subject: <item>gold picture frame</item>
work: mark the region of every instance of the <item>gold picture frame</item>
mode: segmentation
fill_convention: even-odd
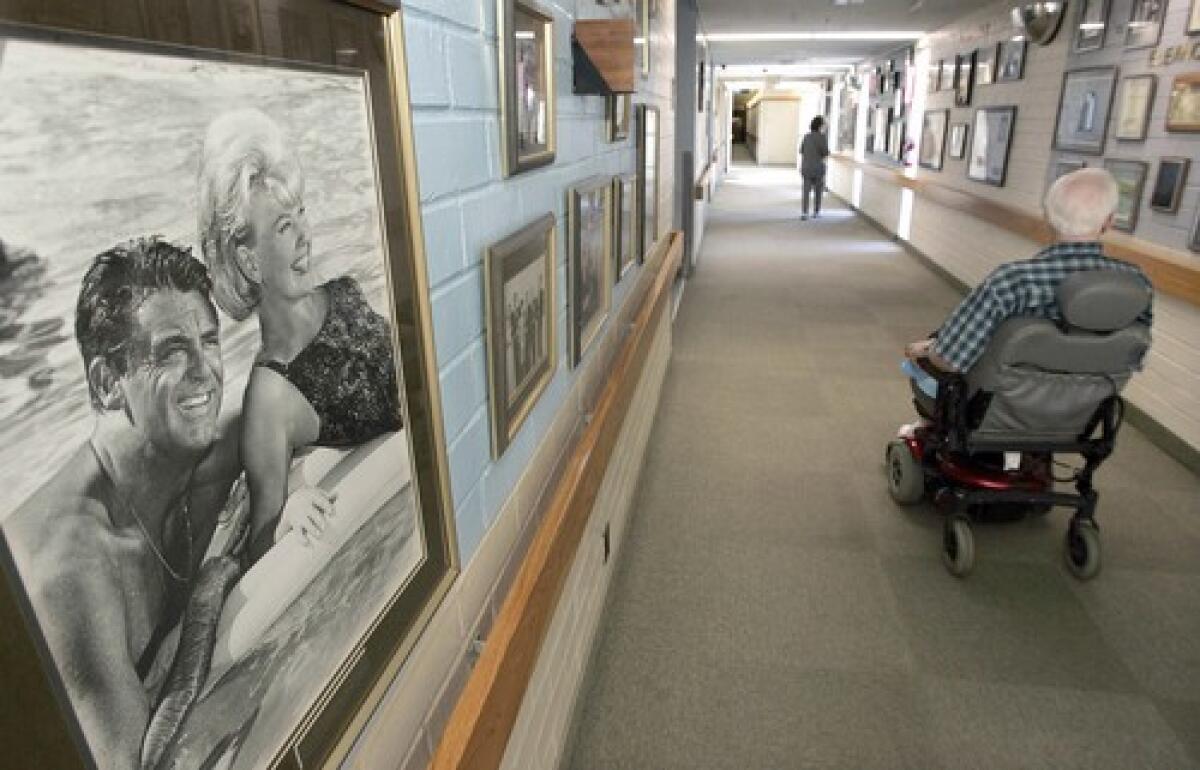
[[[608,131],[608,142],[620,142],[628,139],[632,109],[632,94],[626,93],[611,94],[606,97],[606,120]]]
[[[499,28],[499,72],[502,156],[504,175],[508,177],[552,163],[556,153],[556,101],[554,67],[554,17],[528,0],[498,0],[497,16]]]
[[[614,177],[612,181],[613,189],[612,202],[613,218],[613,282],[618,283],[637,262],[638,252],[636,219],[637,215],[637,174],[626,174]]]
[[[645,261],[652,253],[657,242],[660,218],[659,206],[660,136],[659,108],[640,103],[637,107],[637,139],[636,164],[638,179],[637,228],[639,264]]]
[[[1166,130],[1174,132],[1200,132],[1200,71],[1176,75],[1173,80],[1168,103],[1166,121]]]
[[[381,262],[376,280],[389,304],[387,312],[404,428],[394,435],[410,455],[413,530],[423,541],[424,553],[410,573],[395,575],[380,603],[359,602],[361,618],[349,623],[328,595],[313,596],[336,570],[362,566],[347,541],[279,612],[300,622],[319,604],[324,620],[312,622],[336,637],[337,656],[317,662],[298,662],[303,650],[332,653],[301,630],[281,658],[291,673],[277,676],[252,647],[250,669],[227,668],[223,677],[211,676],[180,718],[180,728],[163,747],[164,759],[197,766],[214,760],[223,767],[299,768],[337,764],[346,756],[459,571],[418,193],[401,9],[374,0],[288,0],[267,14],[252,0],[194,4],[82,4],[67,0],[49,0],[0,9],[0,48],[6,47],[6,72],[16,71],[15,44],[52,52],[70,61],[89,56],[119,73],[127,61],[176,71],[220,71],[232,81],[297,83],[340,77],[367,101],[360,105],[368,141],[355,150],[366,155],[375,186],[365,194],[376,208]],[[0,703],[0,721],[5,727],[6,752],[32,767],[83,768],[96,763],[95,720],[85,732],[42,627],[46,622],[24,589],[14,546],[21,539],[6,530],[0,554],[0,671],[5,682],[21,689],[22,697]],[[266,675],[245,698],[221,692],[232,681],[249,682]],[[272,688],[281,678],[294,687],[296,676],[313,678],[286,697]],[[65,99],[90,99],[89,89],[78,85],[59,94]],[[124,144],[138,128],[129,123],[110,127]],[[142,177],[130,166],[120,168],[122,183],[133,187]],[[362,459],[385,444],[369,443],[348,451]],[[277,718],[267,714],[266,698],[289,705]],[[160,99],[170,78],[160,76],[147,99]],[[130,77],[124,96],[137,102],[138,79]],[[367,517],[374,523],[399,494]],[[207,558],[203,547],[194,554],[196,565]],[[196,583],[177,590],[187,599]],[[190,168],[185,184],[195,184],[196,172]],[[150,165],[155,154],[135,151]],[[177,129],[182,114],[170,112]],[[287,724],[276,732],[272,720]]]
[[[552,379],[557,367],[556,316],[556,224],[554,215],[549,212],[511,235],[488,247],[484,254],[486,339],[492,452],[493,459],[500,457],[516,436],[534,406]]]
[[[611,310],[613,225],[612,185],[610,177],[596,176],[575,185],[567,194],[568,230],[567,294],[569,334],[569,360],[571,368],[577,366],[600,334]]]

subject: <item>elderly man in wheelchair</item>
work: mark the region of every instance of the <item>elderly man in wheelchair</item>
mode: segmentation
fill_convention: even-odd
[[[974,565],[974,549],[971,521],[1047,512],[1056,505],[1075,509],[1066,533],[1064,555],[1068,569],[1079,579],[1091,579],[1100,568],[1100,542],[1095,517],[1098,495],[1092,484],[1096,469],[1111,454],[1123,414],[1122,388],[1141,366],[1150,344],[1152,286],[1139,267],[1103,256],[1099,238],[1112,223],[1119,195],[1114,179],[1103,169],[1084,169],[1058,179],[1047,193],[1044,212],[1058,239],[1031,259],[1002,265],[973,290],[931,338],[908,344],[903,368],[912,378],[915,406],[923,420],[903,428],[887,448],[886,463],[890,494],[900,504],[913,504],[929,496],[945,516],[942,557],[951,574],[964,577]],[[1054,478],[1055,454],[1075,454],[1083,459],[1069,479]],[[1075,492],[1057,490],[1054,482],[1074,482]]]

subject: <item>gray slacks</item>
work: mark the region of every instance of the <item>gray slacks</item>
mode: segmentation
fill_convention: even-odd
[[[813,213],[820,214],[822,196],[825,185],[825,179],[824,174],[818,175],[814,175],[802,174],[803,185],[802,190],[802,214],[808,215],[810,208],[810,193],[813,197]]]

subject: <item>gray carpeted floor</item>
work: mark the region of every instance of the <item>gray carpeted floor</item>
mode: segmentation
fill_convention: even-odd
[[[1127,426],[1115,455],[1098,474],[1105,568],[1094,582],[1080,585],[1061,567],[1062,509],[1043,520],[976,527],[977,569],[966,581],[950,577],[939,560],[940,519],[930,509],[900,509],[888,497],[882,467],[883,448],[899,424],[912,418],[907,387],[897,368],[902,344],[935,328],[959,296],[918,262],[831,199],[820,221],[799,222],[797,177],[786,171],[741,168],[724,184],[711,210],[703,257],[678,314],[674,353],[633,514],[579,713],[574,753],[566,764],[575,770],[771,770],[783,768],[1088,768],[1200,768],[1200,481]]]

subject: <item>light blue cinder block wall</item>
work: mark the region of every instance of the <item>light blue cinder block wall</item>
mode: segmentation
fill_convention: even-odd
[[[604,97],[572,94],[571,33],[576,18],[604,18],[618,14],[589,0],[542,0],[540,7],[555,18],[555,89],[557,97],[557,152],[554,164],[505,179],[502,173],[499,100],[496,7],[495,0],[405,0],[403,11],[420,195],[453,502],[462,564],[468,563],[571,390],[576,372],[568,368],[566,350],[566,196],[570,186],[591,176],[630,173],[634,168],[634,141],[608,143]],[[553,379],[504,455],[491,460],[485,340],[483,255],[485,248],[548,211],[557,216],[557,313],[558,367]],[[631,272],[614,288],[614,312],[622,304],[633,281]]]

